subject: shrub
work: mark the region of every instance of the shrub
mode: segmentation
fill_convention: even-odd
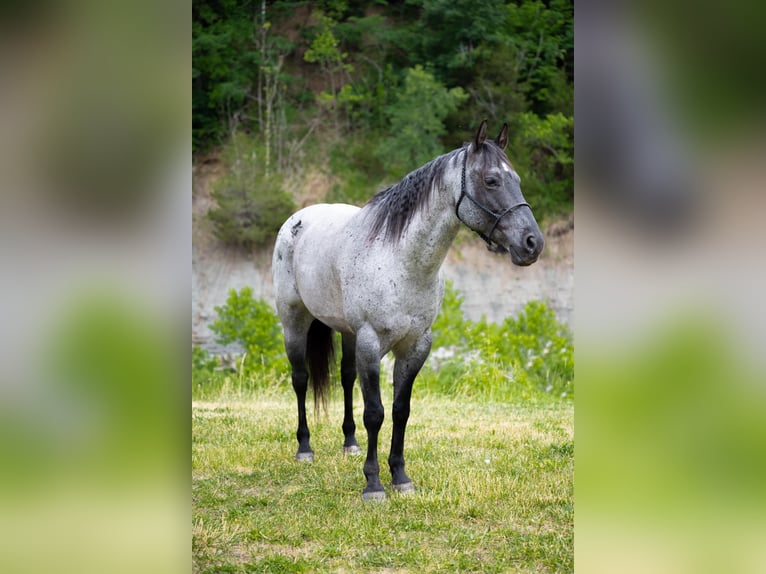
[[[237,245],[247,248],[263,247],[272,243],[282,224],[295,209],[293,197],[282,189],[283,179],[279,174],[269,172],[265,157],[265,150],[255,144],[252,138],[243,134],[235,134],[230,144],[224,152],[223,157],[228,173],[217,181],[211,195],[218,205],[208,212],[208,217],[214,224],[215,235],[228,244]]]
[[[572,336],[567,326],[557,320],[553,311],[544,303],[537,301],[529,302],[516,318],[508,318],[501,324],[466,319],[462,309],[463,298],[448,281],[441,311],[433,326],[433,351],[418,380],[418,387],[427,391],[454,396],[465,396],[487,400],[533,399],[542,395],[572,398],[574,391],[574,360]],[[246,353],[236,362],[240,375],[222,372],[217,360],[199,348],[192,350],[194,388],[219,386],[229,379],[238,377],[240,386],[257,386],[267,381],[277,385],[287,381],[289,372],[285,358],[282,330],[277,317],[269,304],[253,297],[252,289],[245,287],[238,292],[231,289],[225,305],[216,308],[218,319],[210,326],[221,344],[238,343]]]
[[[224,345],[234,343],[240,344],[246,353],[242,368],[250,373],[255,369],[273,366],[284,357],[284,346],[281,326],[275,313],[269,304],[262,300],[253,298],[252,288],[244,287],[238,292],[231,288],[226,304],[215,307],[218,317],[209,328],[217,335],[217,342]]]
[[[540,392],[570,398],[574,392],[574,360],[572,336],[567,326],[557,320],[553,311],[544,302],[530,301],[516,318],[508,318],[501,324],[488,323],[485,319],[475,322],[465,318],[462,309],[463,298],[448,281],[440,313],[433,325],[433,351],[423,376],[431,390],[456,395],[483,396],[501,401],[516,396],[528,397]]]

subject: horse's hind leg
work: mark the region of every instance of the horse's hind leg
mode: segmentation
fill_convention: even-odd
[[[392,486],[394,490],[404,493],[411,493],[415,490],[412,482],[405,472],[405,462],[403,454],[405,431],[409,416],[411,394],[414,381],[430,351],[431,345],[431,335],[429,330],[413,346],[400,354],[395,351],[396,359],[394,369],[394,399],[392,412],[393,428],[389,462],[392,478]]]
[[[344,417],[342,427],[344,438],[343,452],[347,454],[362,454],[355,436],[356,427],[353,414],[353,389],[357,374],[356,367],[356,338],[352,335],[343,334],[342,339],[341,380],[344,393]]]
[[[310,316],[307,321],[285,322],[284,326],[286,353],[291,366],[292,374],[292,384],[296,394],[298,410],[298,426],[296,436],[298,443],[298,449],[296,455],[296,460],[309,462],[313,461],[314,454],[310,446],[310,434],[307,422],[306,411],[306,399],[309,376],[306,361],[306,353],[308,326],[311,320]]]

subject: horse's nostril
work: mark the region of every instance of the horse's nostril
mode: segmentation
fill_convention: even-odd
[[[537,240],[534,234],[531,233],[526,236],[525,240],[525,244],[529,252],[534,252],[537,246]]]

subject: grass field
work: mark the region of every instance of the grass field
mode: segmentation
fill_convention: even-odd
[[[545,398],[526,403],[467,402],[438,395],[419,396],[416,384],[405,449],[408,473],[418,489],[414,496],[392,493],[386,459],[390,442],[390,388],[383,389],[386,418],[381,434],[381,477],[389,498],[383,503],[363,503],[361,493],[365,483],[362,471],[363,458],[342,455],[342,401],[338,395],[330,403],[328,414],[309,419],[316,458],[312,464],[294,461],[296,416],[294,396],[285,389],[222,393],[193,402],[192,476],[193,480],[193,566],[195,572],[571,572],[573,568],[573,402]],[[364,451],[367,439],[361,421],[362,405],[356,388],[357,437]]]

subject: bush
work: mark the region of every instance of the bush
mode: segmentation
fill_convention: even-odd
[[[538,301],[529,302],[517,318],[508,318],[501,324],[466,319],[462,310],[463,298],[448,281],[441,311],[433,326],[433,351],[418,380],[418,388],[441,394],[499,401],[536,398],[545,395],[572,399],[574,392],[574,356],[571,332],[565,324],[560,323],[547,305]],[[252,289],[246,287],[238,292],[232,289],[225,305],[216,308],[219,317],[211,326],[220,344],[238,343],[246,352],[236,363],[238,374],[223,371],[217,360],[202,349],[194,348],[192,355],[192,371],[193,388],[201,392],[205,386],[209,392],[235,378],[240,388],[285,383],[290,377],[285,355],[281,325],[270,305],[253,297]]]
[[[282,330],[278,318],[268,303],[254,298],[251,288],[245,287],[238,292],[231,288],[225,305],[214,307],[219,316],[210,328],[217,336],[217,342],[225,345],[235,343],[241,345],[245,352],[245,358],[241,362],[243,371],[248,372],[274,366],[285,357]]]
[[[517,318],[508,318],[501,324],[488,323],[484,318],[477,322],[466,319],[462,310],[462,297],[448,281],[441,311],[433,326],[433,351],[423,375],[429,390],[454,395],[480,396],[497,400],[506,400],[513,397],[528,398],[540,392],[562,397],[572,397],[574,392],[574,353],[571,333],[566,325],[558,322],[553,311],[544,303],[537,301],[529,302]]]
[[[237,245],[247,248],[263,247],[273,242],[283,222],[291,215],[295,208],[293,197],[282,189],[283,179],[279,174],[268,171],[265,158],[265,150],[256,145],[252,138],[243,134],[236,134],[224,152],[223,157],[227,174],[217,181],[211,194],[218,206],[208,212],[208,216],[215,226],[215,235],[228,244]]]

